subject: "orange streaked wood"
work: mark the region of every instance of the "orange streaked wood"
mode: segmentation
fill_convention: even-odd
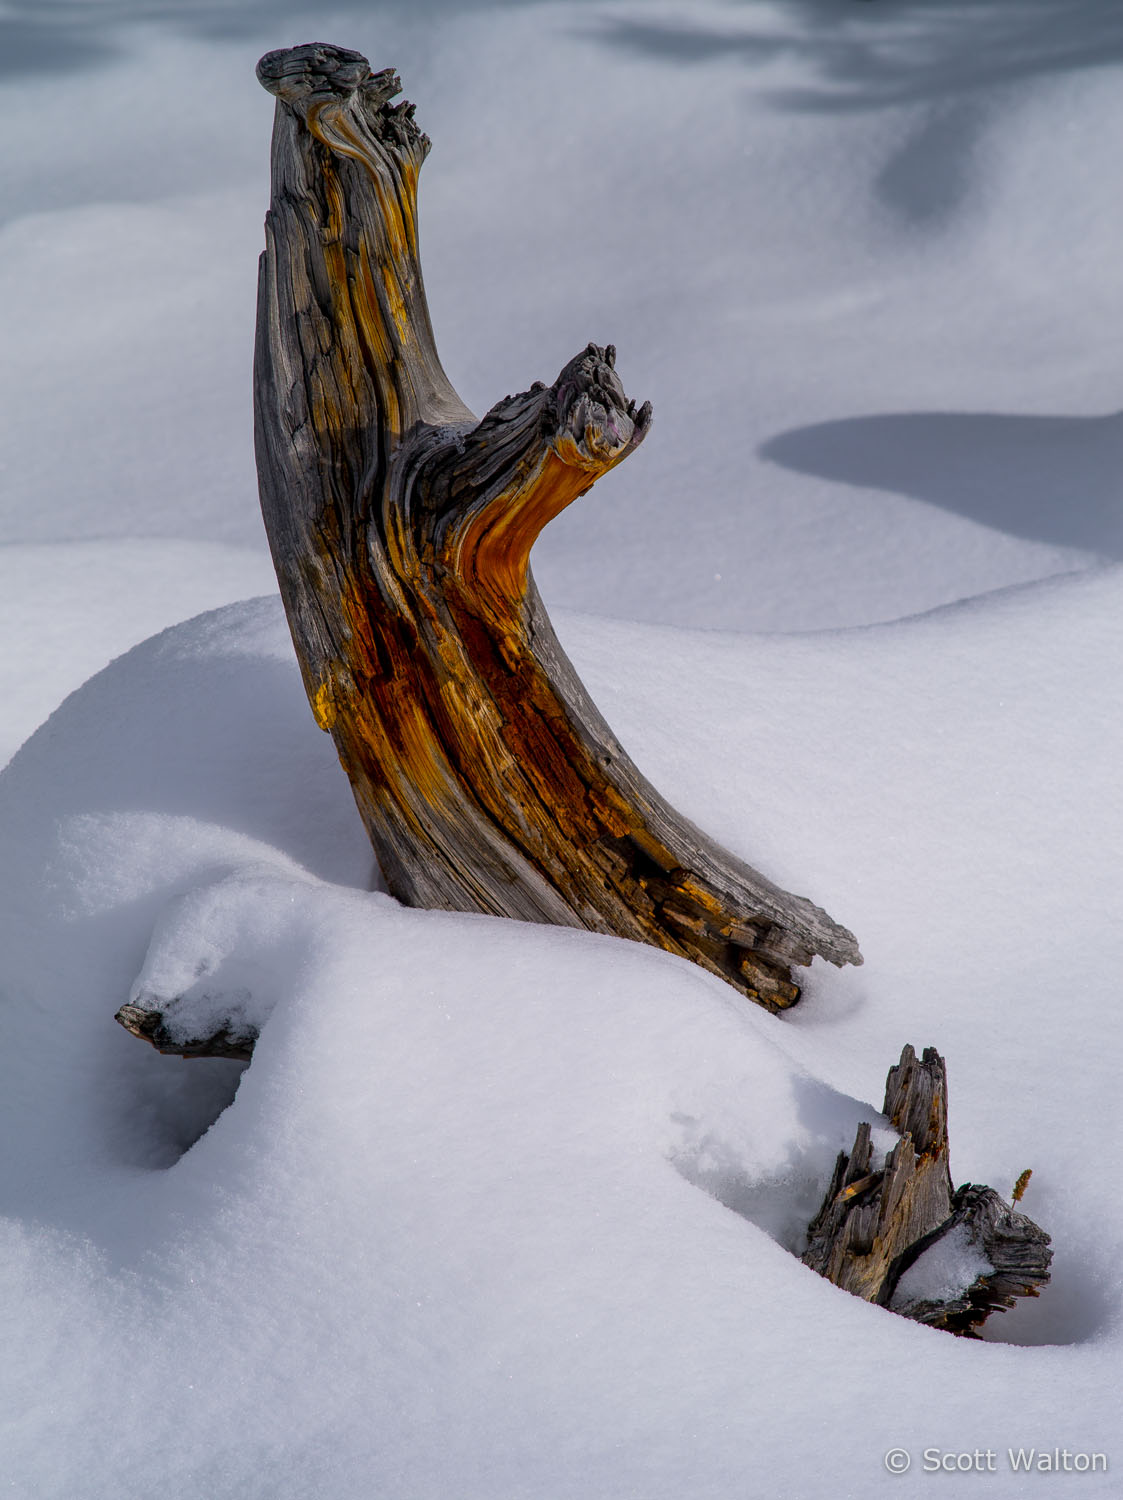
[[[590,344],[565,365],[555,381],[506,398],[477,422],[448,382],[436,353],[417,253],[416,183],[428,144],[406,107],[391,105],[398,80],[344,49],[315,45],[267,55],[258,74],[277,99],[272,158],[272,194],[261,270],[255,380],[255,427],[262,506],[290,624],[316,722],[332,735],[390,890],[405,902],[577,926],[651,943],[695,962],[769,1009],[781,1009],[799,997],[791,968],[820,955],[836,963],[861,961],[852,936],[806,899],[782,891],[676,813],[644,779],[594,707],[554,636],[534,584],[529,555],[542,528],[638,447],[650,431],[651,413],[623,393],[612,347]]]

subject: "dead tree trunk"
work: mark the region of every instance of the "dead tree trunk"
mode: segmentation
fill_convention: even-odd
[[[312,44],[266,54],[257,76],[277,100],[272,150],[272,194],[260,271],[254,389],[256,450],[263,513],[302,675],[317,723],[332,735],[389,888],[403,903],[579,927],[650,943],[690,959],[773,1012],[799,999],[792,968],[820,956],[837,965],[862,962],[853,936],[808,900],[782,891],[673,811],[641,775],[598,713],[557,642],[529,571],[529,551],[542,528],[646,438],[652,409],[628,399],[615,370],[615,348],[589,343],[552,382],[501,400],[479,422],[457,397],[438,360],[417,258],[417,175],[429,147],[390,70],[372,74],[365,57],[343,49]],[[967,1223],[989,1255],[1004,1235],[1014,1248],[961,1309],[965,1327],[990,1307],[1047,1279],[1048,1239],[984,1188],[949,1188],[942,1074],[905,1051],[899,1091],[885,1105],[905,1136],[882,1170],[871,1168],[869,1127],[863,1127],[811,1229],[807,1263],[871,1301],[892,1302],[907,1265],[956,1224]],[[231,1020],[212,1037],[186,1037],[159,1011],[127,1004],[116,1019],[163,1052],[247,1059],[255,1041]],[[909,1308],[908,1315],[952,1326],[947,1309]]]
[[[272,198],[261,265],[255,379],[256,445],[263,511],[294,641],[315,717],[332,736],[391,892],[405,903],[575,926],[649,942],[690,958],[773,1011],[799,997],[790,969],[819,955],[836,964],[861,962],[854,938],[806,899],[789,895],[729,854],[668,806],[638,772],[593,705],[557,642],[528,570],[528,553],[541,528],[637,446],[650,430],[650,406],[628,400],[616,372],[614,348],[588,344],[551,383],[502,400],[478,422],[452,389],[437,356],[418,263],[415,188],[429,142],[413,123],[413,106],[390,104],[400,81],[344,49],[314,44],[267,54],[257,75],[277,100],[272,152]]]

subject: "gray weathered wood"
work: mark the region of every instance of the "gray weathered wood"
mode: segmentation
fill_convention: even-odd
[[[880,1300],[896,1312],[920,1322],[961,1334],[969,1334],[994,1312],[1012,1308],[1020,1296],[1036,1296],[1049,1281],[1052,1256],[1049,1235],[989,1187],[967,1183],[956,1190],[949,1219],[918,1244],[894,1267]],[[906,1296],[901,1285],[903,1276],[923,1254],[954,1234],[975,1251],[991,1266],[953,1297],[940,1300]]]
[[[993,1311],[1012,1306],[1018,1296],[1034,1296],[1049,1281],[1050,1236],[988,1188],[968,1183],[953,1193],[949,1165],[946,1067],[936,1049],[926,1049],[921,1060],[907,1044],[897,1065],[888,1072],[883,1112],[901,1138],[880,1167],[873,1166],[870,1124],[860,1124],[851,1153],[840,1153],[825,1199],[809,1228],[804,1263],[844,1289],[916,1320],[957,1333],[969,1333]],[[951,1296],[938,1300],[897,1296],[904,1273],[950,1235],[991,1265]]]
[[[416,233],[416,178],[430,143],[414,124],[412,106],[390,104],[400,85],[392,71],[373,73],[360,54],[320,44],[269,53],[258,66],[259,79],[277,98],[272,154],[272,193],[261,269],[255,377],[256,444],[263,512],[306,688],[319,724],[332,734],[390,890],[405,903],[563,924],[650,942],[692,959],[771,1010],[790,1005],[800,993],[791,970],[819,955],[836,964],[861,962],[853,936],[805,898],[792,896],[724,850],[666,803],[640,774],[592,703],[557,641],[529,572],[528,553],[542,526],[637,446],[650,430],[650,406],[629,401],[616,373],[614,348],[590,343],[552,381],[501,401],[478,422],[457,397],[438,360],[422,285]]]

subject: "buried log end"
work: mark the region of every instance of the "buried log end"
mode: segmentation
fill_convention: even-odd
[[[257,1032],[251,1029],[240,1030],[228,1021],[209,1036],[181,1038],[173,1034],[162,1011],[145,1009],[133,1004],[124,1004],[113,1017],[131,1035],[148,1043],[159,1053],[187,1058],[214,1057],[242,1061],[251,1060]]]

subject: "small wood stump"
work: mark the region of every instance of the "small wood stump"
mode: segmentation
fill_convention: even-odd
[[[847,1291],[927,1325],[969,1336],[993,1311],[1012,1307],[1019,1296],[1036,1296],[1049,1279],[1051,1237],[989,1187],[966,1183],[953,1193],[949,1164],[946,1067],[936,1050],[928,1047],[920,1060],[908,1044],[888,1075],[883,1112],[902,1137],[880,1168],[872,1165],[871,1125],[860,1124],[851,1153],[840,1153],[824,1202],[809,1228],[804,1263]],[[933,1273],[923,1276],[920,1263],[923,1256],[937,1258]]]

